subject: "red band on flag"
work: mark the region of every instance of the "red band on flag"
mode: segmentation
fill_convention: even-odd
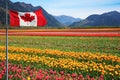
[[[10,12],[10,26],[19,26],[20,24],[18,16],[18,13],[16,11],[10,10],[9,14]]]
[[[47,23],[47,21],[42,12],[42,9],[38,9],[40,10],[35,11],[36,16],[37,14],[37,20],[38,18],[37,22],[37,25],[40,26],[45,26]]]

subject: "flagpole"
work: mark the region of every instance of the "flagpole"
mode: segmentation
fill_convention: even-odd
[[[6,80],[8,80],[8,0],[6,0]]]

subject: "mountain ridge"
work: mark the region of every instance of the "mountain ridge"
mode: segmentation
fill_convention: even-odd
[[[91,15],[89,16],[85,19],[81,21],[77,22],[74,23],[70,25],[70,27],[79,26],[83,26],[81,27],[88,26],[120,26],[120,19],[119,21],[120,17],[120,12],[116,11],[112,11],[110,12],[104,13],[100,15],[96,14]]]
[[[75,18],[71,16],[61,15],[59,16],[54,16],[55,18],[56,19],[60,22],[66,26],[68,26],[73,23],[76,22],[80,21],[82,19],[78,18]]]

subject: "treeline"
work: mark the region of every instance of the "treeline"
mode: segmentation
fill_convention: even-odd
[[[31,27],[33,26],[29,27],[31,26],[28,27],[24,26],[12,27],[8,25],[8,29],[94,29],[92,28],[96,29],[107,28],[120,28],[120,26],[97,26],[89,27],[91,26],[79,27],[64,27],[66,26],[60,27],[52,27],[48,26],[42,27]],[[5,29],[6,27],[6,25],[1,25],[0,23],[0,29]]]

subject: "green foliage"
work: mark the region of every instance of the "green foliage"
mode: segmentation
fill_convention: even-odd
[[[96,52],[105,53],[120,54],[120,50],[119,52],[120,47],[119,42],[120,44],[120,38],[118,37],[49,37],[33,36],[9,36],[9,46],[27,47],[32,48],[50,49],[56,49],[64,51],[68,51],[83,52],[94,52],[92,53]],[[5,45],[5,36],[0,36],[0,45]]]

